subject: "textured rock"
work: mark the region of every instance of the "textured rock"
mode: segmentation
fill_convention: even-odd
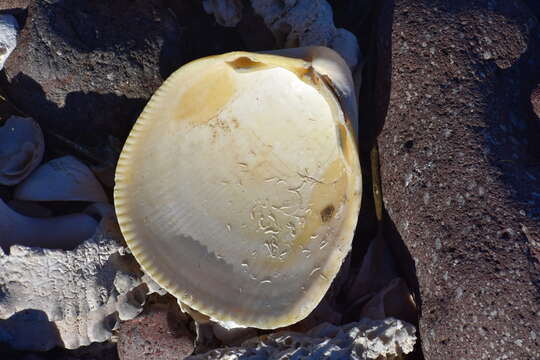
[[[426,359],[460,359],[483,358],[540,359],[540,304],[538,296],[540,289],[540,244],[539,240],[540,194],[540,168],[536,157],[539,136],[528,119],[530,89],[537,83],[540,76],[540,33],[537,19],[518,1],[429,1],[395,0],[392,40],[392,83],[388,115],[380,139],[381,169],[385,204],[391,221],[414,259],[421,295],[420,332]]]
[[[537,117],[540,118],[540,82],[532,92],[531,95],[531,104],[534,112]]]
[[[0,3],[0,10],[21,9],[27,8],[31,0],[2,0]]]
[[[326,323],[320,325],[304,334],[291,332],[279,332],[246,341],[239,347],[216,349],[204,354],[189,357],[190,360],[205,359],[230,359],[243,360],[270,359],[274,360],[283,359],[308,359],[313,360],[322,359],[351,359],[355,360],[380,359],[396,359],[412,351],[416,339],[414,326],[396,319],[389,318],[382,320],[374,320],[364,319],[359,322],[347,324],[340,327]]]
[[[183,327],[171,328],[171,320],[168,306],[161,304],[157,304],[135,319],[121,324],[119,331],[118,352],[120,360],[151,360],[155,359],[166,360],[180,360],[190,355],[194,349],[194,340],[192,335]]]
[[[167,76],[186,60],[181,53],[183,46],[180,25],[164,4],[165,0],[141,0],[93,1],[83,0],[61,1],[35,1],[30,4],[25,25],[19,36],[19,44],[6,63],[5,69],[9,85],[5,87],[12,101],[22,110],[38,119],[44,129],[52,129],[68,137],[77,143],[97,146],[106,140],[105,133],[124,139],[146,101]]]
[[[251,3],[256,13],[261,16],[276,38],[278,47],[300,47],[316,45],[331,47],[340,54],[352,69],[356,66],[359,60],[360,51],[355,35],[344,29],[336,29],[333,19],[332,9],[326,0],[300,0],[296,1],[264,0],[252,0]]]
[[[2,14],[0,17],[0,70],[2,70],[5,62],[15,48],[17,43],[17,33],[19,26],[16,19],[12,15],[6,14]]]
[[[99,206],[102,218],[95,235],[73,250],[69,251],[25,247],[16,245],[11,247],[9,255],[0,250],[0,320],[0,339],[0,343],[6,343],[15,349],[24,350],[45,351],[57,346],[72,349],[95,342],[105,341],[110,337],[119,320],[131,319],[141,312],[147,289],[145,285],[141,285],[140,274],[132,257],[126,256],[111,208],[103,204]]]
[[[214,15],[217,23],[223,26],[232,27],[237,26],[241,19],[242,15],[243,5],[241,0],[203,0],[203,6],[206,12]]]

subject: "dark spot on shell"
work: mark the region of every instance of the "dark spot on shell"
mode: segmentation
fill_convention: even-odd
[[[332,217],[334,213],[335,209],[333,205],[329,204],[331,205],[326,206],[321,212],[321,218],[323,223],[325,223],[329,221]]]

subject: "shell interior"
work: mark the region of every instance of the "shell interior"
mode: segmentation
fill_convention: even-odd
[[[115,205],[122,232],[137,260],[152,278],[188,306],[230,327],[243,326],[263,328],[276,328],[297,322],[307,316],[322,299],[350,248],[358,214],[361,194],[361,177],[355,140],[349,122],[332,90],[307,61],[274,55],[235,52],[196,60],[180,68],[156,92],[135,125],[123,149],[116,172]]]

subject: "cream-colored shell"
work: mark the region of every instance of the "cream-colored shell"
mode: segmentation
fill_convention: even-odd
[[[116,172],[115,207],[122,232],[137,261],[153,279],[182,302],[228,327],[276,328],[294,323],[306,317],[322,299],[350,249],[359,210],[361,194],[361,176],[355,139],[350,126],[356,115],[356,106],[350,73],[345,63],[335,52],[325,48],[306,48],[288,56],[236,52],[200,59],[179,68],[156,92],[135,124],[121,154]],[[331,68],[332,74],[319,74],[316,64],[319,57],[324,59],[322,65],[335,58],[335,68],[324,66],[323,73]],[[332,81],[333,76],[341,82],[335,87]]]

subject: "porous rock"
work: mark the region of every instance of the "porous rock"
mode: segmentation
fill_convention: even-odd
[[[17,32],[19,26],[16,19],[12,15],[8,14],[1,14],[0,17],[0,71],[3,67],[5,62],[15,48],[17,43]]]
[[[11,246],[9,255],[0,250],[0,320],[0,343],[5,343],[18,350],[47,351],[57,346],[73,349],[95,342],[101,342],[109,339],[119,320],[131,319],[142,311],[147,289],[140,279],[141,275],[133,258],[126,255],[126,248],[122,245],[112,208],[100,203],[95,210],[101,213],[102,219],[94,236],[73,250],[69,251],[25,247],[17,245]]]
[[[336,29],[333,20],[333,10],[326,0],[315,0],[283,1],[252,0],[251,3],[256,13],[261,16],[274,35],[279,47],[299,47],[317,45],[330,47],[339,52],[351,68],[356,66],[360,52],[356,37],[351,33],[343,29]]]
[[[58,1],[34,1],[30,3],[25,24],[19,35],[19,43],[5,67],[8,83],[5,87],[9,97],[22,111],[39,119],[41,126],[61,134],[79,144],[102,146],[108,134],[124,139],[147,100],[168,75],[187,60],[182,56],[182,38],[181,26],[167,7],[164,0],[121,0],[115,1],[62,0]]]
[[[24,9],[27,8],[31,0],[4,0],[0,2],[0,10]]]
[[[181,360],[192,354],[194,347],[194,340],[192,335],[182,326],[175,330],[174,325],[169,313],[170,308],[163,304],[158,304],[151,307],[138,317],[130,321],[122,323],[119,330],[118,353],[121,360],[148,360],[152,359],[169,360]]]
[[[421,296],[420,334],[426,359],[510,358],[515,359],[540,358],[540,339],[538,325],[540,321],[540,244],[539,240],[540,170],[537,159],[538,133],[534,131],[526,113],[530,107],[530,89],[540,78],[540,43],[538,22],[520,1],[426,1],[396,0],[394,5],[390,104],[384,128],[379,138],[384,201],[389,215],[388,229],[395,232],[409,249],[418,279]]]
[[[400,359],[402,355],[412,352],[416,339],[414,326],[396,319],[389,318],[382,320],[376,320],[362,319],[361,321],[340,326],[324,323],[314,328],[306,333],[280,332],[248,340],[239,347],[216,349],[204,354],[188,357],[189,360],[216,359],[235,359],[239,360],[258,359],[277,359],[308,358],[313,360],[322,359],[351,359],[355,360],[380,359]]]

